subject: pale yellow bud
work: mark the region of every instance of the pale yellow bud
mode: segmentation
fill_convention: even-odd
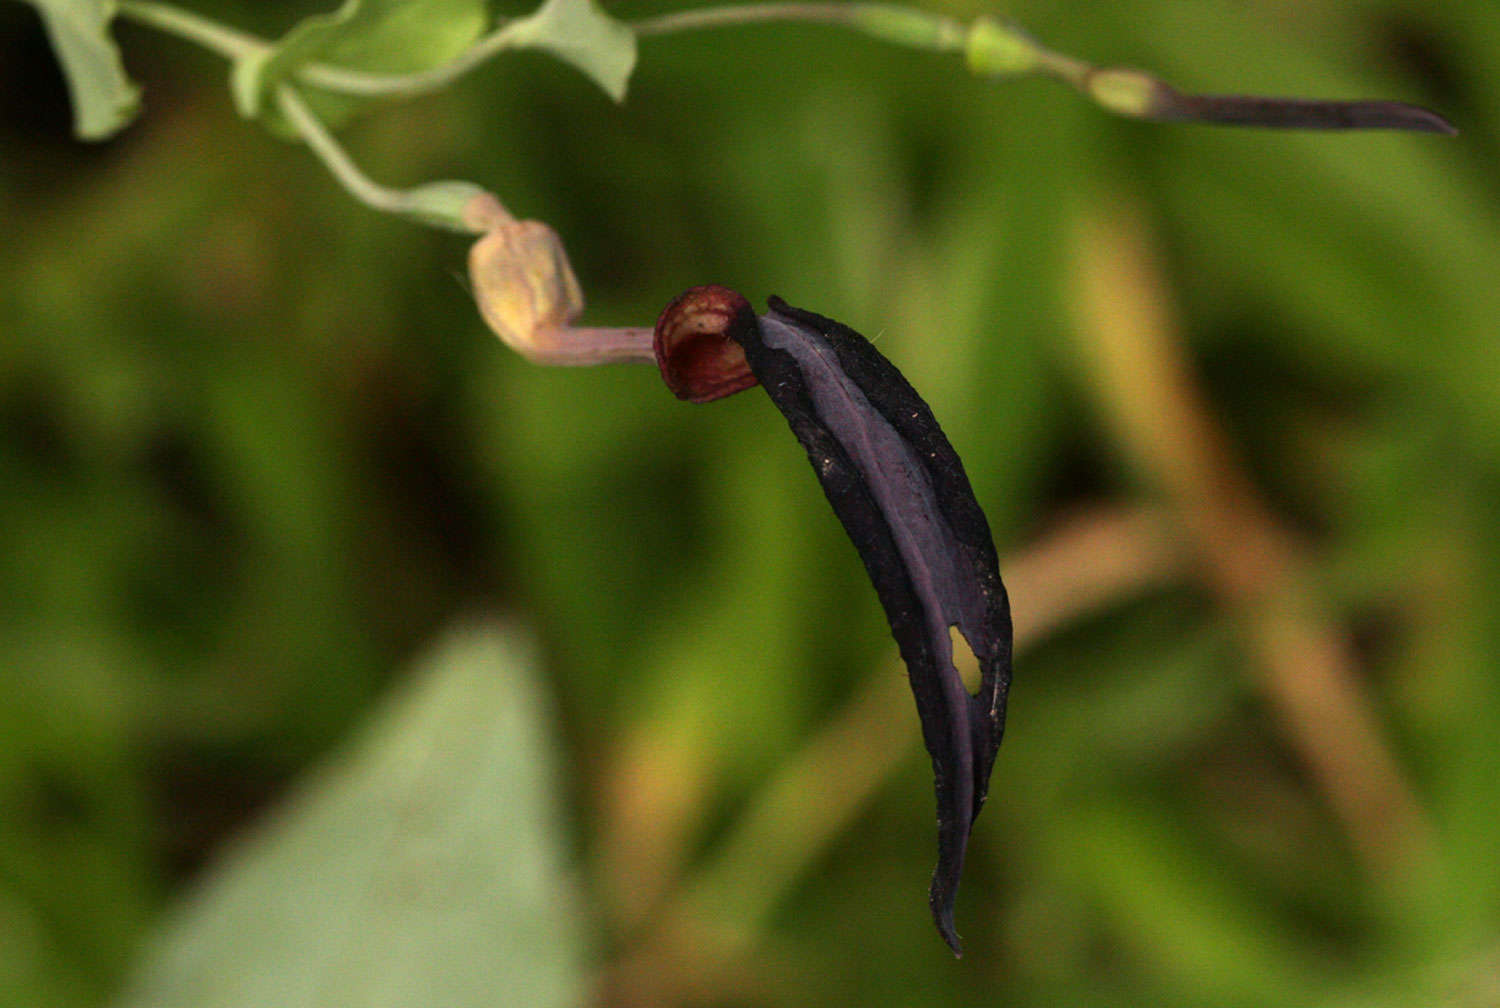
[[[496,215],[484,221],[488,231],[473,245],[468,262],[474,298],[486,323],[508,345],[526,357],[547,362],[554,356],[562,331],[580,315],[585,304],[582,293],[556,231],[539,221],[520,221]]]
[[[584,310],[584,298],[556,231],[539,221],[516,221],[492,195],[482,192],[464,206],[464,225],[483,236],[471,247],[469,265],[472,291],[485,322],[508,346],[535,363],[554,365],[591,365],[622,361],[654,361],[652,329],[639,327],[613,328],[576,328],[572,324]]]

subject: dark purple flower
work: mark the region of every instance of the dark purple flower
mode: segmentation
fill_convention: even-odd
[[[1002,735],[1011,668],[1012,633],[1008,602],[989,528],[960,461],[929,408],[895,367],[858,333],[834,321],[771,298],[769,312],[757,318],[743,298],[723,288],[696,288],[673,303],[724,305],[722,332],[742,348],[744,359],[803,445],[826,495],[863,560],[905,662],[934,771],[938,813],[939,853],[929,903],[940,933],[957,955],[962,952],[953,924],[954,903],[971,827],[985,800],[990,773]],[[955,666],[950,631],[956,628],[978,661],[982,680],[977,695],[968,692]],[[670,307],[658,327],[672,329]]]

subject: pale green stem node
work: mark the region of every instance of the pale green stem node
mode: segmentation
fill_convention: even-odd
[[[976,74],[990,76],[1017,76],[1032,73],[1042,68],[1044,60],[1043,50],[1025,34],[1012,26],[986,16],[980,16],[968,29],[964,44],[965,59],[970,70]]]
[[[850,11],[850,24],[865,33],[885,41],[910,47],[942,52],[958,51],[964,46],[965,30],[959,22],[942,15],[918,9],[882,4],[855,4]]]
[[[1120,115],[1136,118],[1148,117],[1157,112],[1163,103],[1165,85],[1157,78],[1142,71],[1130,68],[1101,68],[1088,74],[1082,85],[1085,94],[1103,108]]]

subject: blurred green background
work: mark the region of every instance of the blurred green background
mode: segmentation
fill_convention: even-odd
[[[6,208],[0,319],[0,1002],[56,1006],[107,1004],[137,969],[160,923],[232,849],[255,858],[254,823],[331,787],[318,767],[361,738],[373,710],[408,687],[446,628],[481,621],[488,662],[537,694],[525,721],[540,739],[496,779],[554,782],[514,811],[570,896],[512,942],[570,978],[555,996],[497,988],[435,1004],[1500,1006],[1500,281],[1500,24],[1491,1],[1013,3],[947,9],[1011,15],[1051,47],[1094,61],[1144,65],[1186,89],[1412,99],[1450,115],[1461,137],[1299,135],[1140,124],[1111,118],[1050,82],[986,83],[951,62],[822,27],[767,26],[646,40],[628,100],[617,108],[579,73],[537,54],[506,56],[442,95],[378,107],[342,134],[372,176],[392,184],[470,177],[561,234],[590,301],[587,323],[644,325],[684,287],[715,281],[837,317],[872,337],[929,401],[967,464],[1001,550],[1021,644],[1007,732],[959,898],[967,957],[955,963],[933,932],[924,899],[935,848],[930,768],[877,600],[785,424],[759,391],[697,408],[673,400],[650,368],[540,369],[517,358],[483,328],[465,287],[466,241],[385,218],[347,199],[307,152],[235,117],[219,58],[129,23],[116,33],[147,102],[143,118],[107,144],[72,141],[66,95],[33,9],[0,4],[0,200]],[[524,926],[516,910],[432,925],[459,974]],[[216,3],[223,21],[274,37],[316,4]],[[313,870],[280,847],[283,874],[241,875],[241,895],[296,890]],[[504,818],[461,851],[496,872],[516,870]],[[449,730],[415,715],[371,744],[450,746]],[[177,1003],[420,1004],[326,987],[318,997]]]

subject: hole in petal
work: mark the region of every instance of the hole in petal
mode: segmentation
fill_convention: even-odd
[[[963,682],[965,689],[972,695],[977,695],[981,686],[982,676],[979,660],[973,652],[958,626],[955,624],[950,626],[949,632],[953,663]]]

